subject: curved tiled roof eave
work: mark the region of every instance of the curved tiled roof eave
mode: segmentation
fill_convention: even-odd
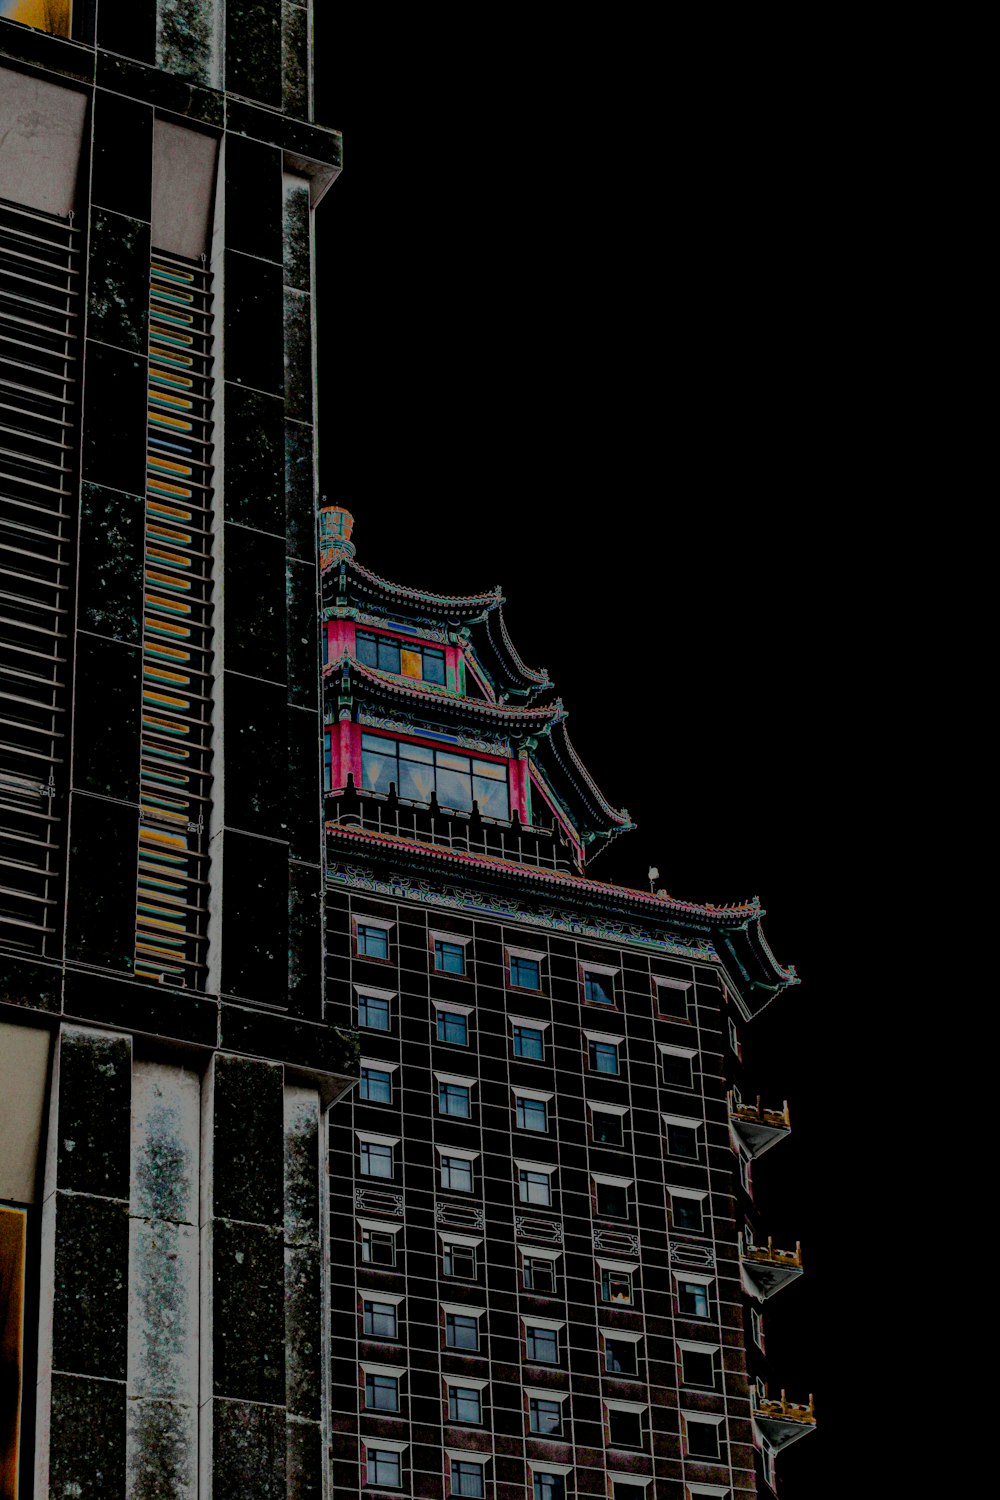
[[[382,595],[394,597],[425,607],[436,608],[445,613],[463,613],[471,611],[490,611],[499,607],[503,597],[499,586],[485,593],[468,596],[450,596],[417,589],[388,580],[373,572],[355,559],[349,559],[344,566],[354,575],[362,586],[367,585]]]

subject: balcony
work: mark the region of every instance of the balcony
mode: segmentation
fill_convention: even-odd
[[[752,1396],[751,1413],[756,1435],[764,1452],[769,1455],[775,1454],[816,1429],[816,1421],[812,1394],[807,1405],[789,1402],[783,1389],[779,1399],[768,1398],[766,1385],[759,1381]]]
[[[746,1236],[739,1234],[739,1253],[744,1291],[758,1301],[764,1301],[802,1274],[801,1244],[797,1241],[794,1251],[776,1249],[770,1236],[765,1247],[755,1244]]]
[[[509,862],[557,872],[579,873],[579,866],[569,842],[554,829],[522,824],[515,809],[509,822],[482,816],[475,805],[470,813],[440,805],[433,793],[429,805],[399,797],[393,788],[387,795],[356,790],[351,776],[346,789],[325,793],[325,815],[328,831],[335,834],[338,827],[398,838],[417,844],[429,844],[455,852]]]
[[[758,1158],[779,1141],[787,1137],[790,1131],[790,1119],[787,1100],[780,1111],[762,1107],[760,1095],[755,1101],[745,1101],[734,1087],[728,1095],[730,1126],[737,1145],[742,1147],[751,1158]]]

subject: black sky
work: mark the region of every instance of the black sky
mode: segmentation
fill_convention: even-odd
[[[353,511],[359,559],[385,577],[449,593],[503,585],[510,634],[528,664],[547,667],[569,709],[575,746],[612,802],[626,805],[639,827],[593,865],[595,876],[641,886],[652,863],[672,896],[723,903],[759,894],[767,909],[764,930],[779,961],[796,963],[803,982],[757,1023],[750,1040],[762,1094],[792,1102],[793,1137],[761,1162],[754,1185],[777,1244],[803,1240],[808,1275],[765,1309],[773,1390],[816,1395],[821,1431],[786,1454],[779,1473],[783,1500],[851,1495],[857,1394],[891,1381],[892,1338],[856,1343],[870,1319],[864,1245],[878,1240],[888,1109],[880,1097],[884,991],[866,976],[878,925],[863,897],[880,879],[865,834],[877,812],[861,765],[879,757],[866,728],[880,691],[871,617],[870,517],[857,499],[873,409],[863,291],[866,207],[836,79],[774,67],[742,75],[739,56],[671,51],[625,28],[570,43],[559,36],[397,34],[390,61],[377,34],[357,40],[329,16],[317,16],[318,118],[345,132],[345,169],[318,212],[321,489]]]

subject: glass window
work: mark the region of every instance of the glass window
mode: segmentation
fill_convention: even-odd
[[[559,1351],[558,1330],[529,1325],[526,1328],[526,1347],[528,1359],[537,1362],[555,1364],[559,1364]]]
[[[547,1133],[547,1101],[518,1096],[516,1096],[516,1123],[518,1129],[540,1133]]]
[[[589,1064],[591,1070],[610,1075],[618,1075],[620,1071],[618,1044],[609,1042],[591,1040],[589,1044]]]
[[[613,1500],[647,1500],[647,1486],[631,1480],[621,1480],[615,1479],[613,1483]]]
[[[362,1141],[360,1145],[360,1170],[362,1175],[391,1179],[394,1175],[393,1162],[393,1149],[391,1145],[374,1142]]]
[[[596,1189],[596,1205],[598,1215],[605,1217],[625,1218],[629,1216],[628,1197],[628,1189],[623,1185],[598,1181],[595,1185]]]
[[[397,1451],[366,1446],[367,1462],[367,1482],[369,1486],[401,1488],[401,1454]]]
[[[476,1247],[445,1242],[443,1246],[443,1274],[448,1277],[454,1277],[469,1280],[477,1279]]]
[[[601,1292],[603,1301],[623,1305],[632,1305],[633,1300],[632,1277],[630,1273],[612,1270],[606,1268],[601,1271]]]
[[[531,1397],[529,1401],[529,1426],[532,1433],[545,1435],[562,1433],[562,1405],[560,1401]]]
[[[518,1176],[519,1202],[550,1206],[552,1201],[551,1184],[551,1174],[543,1171],[521,1168]]]
[[[445,685],[445,658],[443,650],[410,642],[403,643],[385,636],[360,630],[356,632],[356,658],[363,664],[410,677]]]
[[[390,1266],[396,1265],[395,1244],[396,1236],[391,1233],[362,1229],[362,1262],[368,1264]]]
[[[505,820],[509,819],[509,800],[506,764],[478,760],[464,755],[365,733],[362,737],[362,784],[366,790],[387,794],[393,784],[401,797],[427,804],[434,792],[441,806],[471,812],[474,798],[483,816]]]
[[[638,1346],[634,1341],[617,1338],[606,1334],[604,1338],[605,1354],[605,1366],[607,1373],[632,1376],[637,1373]]]
[[[469,1087],[452,1083],[440,1082],[438,1086],[438,1112],[443,1115],[449,1115],[468,1119],[471,1115],[471,1095]]]
[[[397,1335],[397,1304],[367,1299],[363,1301],[363,1325],[365,1335],[370,1337],[396,1339]]]
[[[522,1025],[515,1024],[513,1028],[513,1048],[515,1056],[531,1060],[544,1060],[544,1034],[542,1030]]]
[[[525,1255],[523,1259],[524,1284],[526,1290],[544,1293],[551,1293],[555,1291],[556,1273],[555,1262],[545,1257]]]
[[[707,1422],[687,1417],[686,1422],[688,1452],[692,1456],[709,1459],[716,1459],[720,1458],[719,1435],[719,1426],[713,1422]]]
[[[695,1126],[680,1125],[668,1121],[667,1127],[668,1152],[672,1156],[695,1160],[699,1156],[697,1130]]]
[[[703,1232],[703,1215],[702,1204],[700,1200],[671,1194],[671,1202],[674,1228],[699,1232]]]
[[[474,1351],[479,1351],[479,1322],[478,1317],[464,1314],[446,1313],[446,1347]]]
[[[549,1473],[540,1473],[534,1472],[533,1480],[532,1500],[565,1500],[565,1483],[562,1475]]]
[[[584,997],[586,1002],[610,1005],[614,1004],[613,976],[597,971],[584,969]]]
[[[359,995],[357,1003],[358,1007],[358,1027],[386,1031],[390,1030],[390,1001],[386,998],[363,995]]]
[[[468,1046],[469,1042],[468,1025],[468,1018],[466,1014],[437,1008],[436,1013],[436,1035],[439,1042],[455,1045]]]
[[[367,1409],[399,1412],[399,1378],[382,1374],[365,1373],[365,1403]]]
[[[714,1389],[716,1385],[715,1356],[713,1350],[697,1350],[681,1348],[682,1379],[685,1385]]]
[[[668,1052],[661,1052],[661,1059],[662,1074],[664,1083],[670,1086],[688,1088],[693,1087],[693,1059],[687,1055]]]
[[[369,1067],[361,1067],[359,1083],[359,1098],[371,1102],[392,1103],[392,1077],[391,1072]]]
[[[751,1307],[750,1312],[750,1316],[752,1336],[755,1343],[763,1352],[764,1346],[763,1319],[756,1308]]]
[[[481,1500],[485,1495],[485,1466],[481,1463],[471,1460],[451,1459],[451,1496],[471,1497],[475,1500]]]
[[[434,948],[435,970],[458,975],[462,975],[466,973],[464,945],[435,939]]]
[[[453,1191],[473,1192],[473,1162],[467,1159],[443,1154],[440,1160],[440,1187]]]
[[[687,1019],[688,1012],[687,985],[676,985],[661,981],[656,984],[657,1006],[660,1016],[676,1019]]]
[[[698,1317],[709,1317],[708,1287],[701,1283],[681,1281],[678,1284],[678,1301],[680,1312],[689,1316]]]
[[[385,959],[389,958],[388,943],[389,934],[386,928],[367,925],[359,922],[356,927],[357,951],[359,955],[379,959]]]
[[[514,955],[510,955],[510,984],[515,987],[537,990],[541,988],[540,965],[539,960]]]
[[[608,1412],[609,1440],[612,1445],[625,1447],[638,1448],[642,1446],[642,1413],[609,1407]]]
[[[595,1143],[618,1147],[623,1146],[623,1116],[617,1113],[593,1109],[592,1114],[592,1122],[593,1136]]]
[[[478,1388],[453,1385],[448,1386],[449,1420],[453,1422],[480,1425],[482,1420],[481,1392]]]

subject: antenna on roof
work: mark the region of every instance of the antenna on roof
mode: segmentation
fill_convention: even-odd
[[[653,893],[656,881],[660,875],[658,868],[654,866],[650,866],[648,870],[648,878],[650,885],[650,891]]]

